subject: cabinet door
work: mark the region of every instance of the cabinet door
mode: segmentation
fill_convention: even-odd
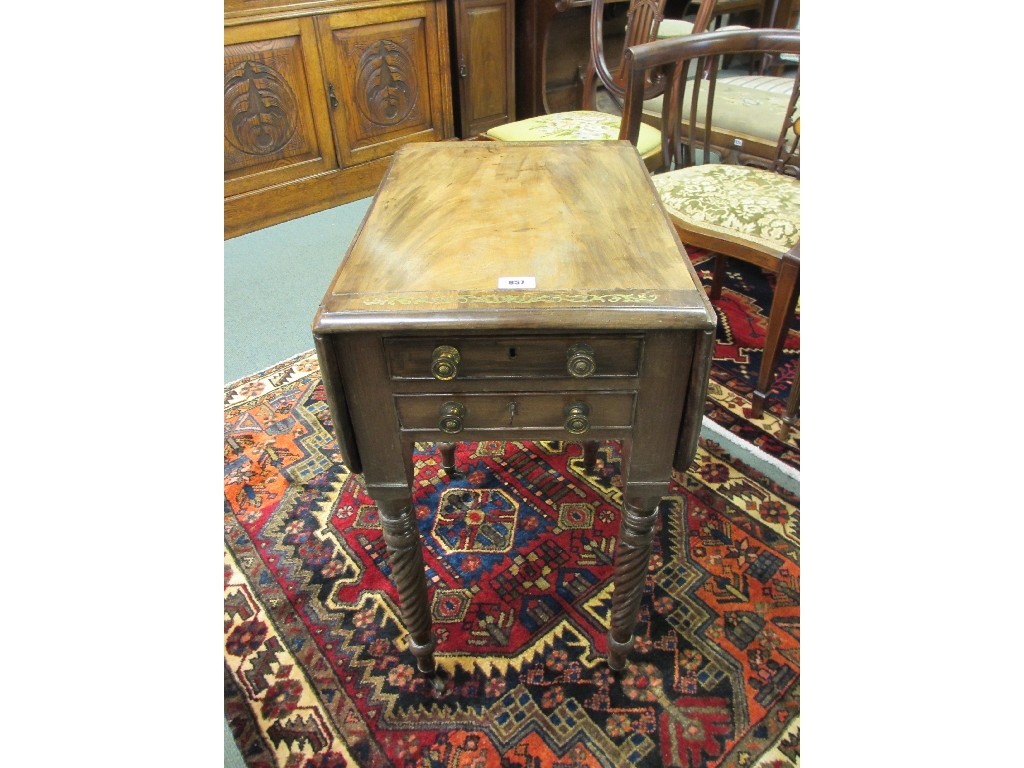
[[[337,96],[337,104],[331,114],[338,154],[344,167],[392,155],[401,145],[410,141],[434,141],[451,137],[451,93],[447,78],[447,31],[439,28],[435,3],[412,3],[335,13],[317,18],[326,75]]]
[[[456,66],[459,81],[460,103],[460,125],[462,138],[470,138],[490,128],[515,119],[513,32],[514,24],[512,0],[455,0],[455,16],[458,59]]]
[[[225,196],[231,196],[309,176],[338,166],[332,146],[326,95],[320,73],[315,31],[312,20],[304,18],[225,27],[224,134]]]

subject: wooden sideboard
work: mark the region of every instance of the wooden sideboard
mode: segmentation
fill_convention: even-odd
[[[491,128],[516,119],[514,34],[515,28],[513,0],[449,0],[450,36],[455,117],[459,138],[471,138]]]
[[[394,152],[406,142],[447,140],[454,136],[446,0],[329,0],[325,2],[289,2],[285,0],[225,0],[224,233],[232,237],[373,194]]]

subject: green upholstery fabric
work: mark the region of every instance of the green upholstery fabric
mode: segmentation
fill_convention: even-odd
[[[788,109],[790,94],[780,93],[728,83],[725,78],[717,83],[715,92],[713,122],[717,129],[758,139],[772,145],[776,143]],[[661,118],[663,96],[644,101],[643,108],[644,114],[657,120]],[[706,106],[707,86],[702,85],[698,102],[698,115],[699,125],[703,125]],[[689,85],[684,99],[683,112],[684,121],[688,119],[690,100]],[[800,110],[797,104],[797,116]]]
[[[656,34],[656,39],[662,39],[681,36],[691,34],[693,29],[693,23],[677,19],[663,19],[659,25]]]
[[[794,78],[790,77],[754,75],[742,75],[738,76],[720,77],[718,83],[783,94],[787,96],[792,94]]]
[[[585,140],[618,140],[621,118],[616,115],[595,111],[581,110],[542,115],[494,127],[485,132],[486,137],[503,141],[562,141]],[[661,132],[651,126],[641,125],[637,149],[641,156],[645,157],[661,150]]]
[[[656,35],[656,39],[662,39],[692,34],[693,30],[693,23],[679,19],[663,19],[660,23]],[[751,28],[745,25],[726,25],[714,31],[744,30]]]
[[[690,228],[725,235],[735,240],[782,253],[794,246],[800,240],[800,185],[797,179],[761,169],[723,164],[710,164],[684,168],[653,176],[652,180],[664,205],[671,215]]]

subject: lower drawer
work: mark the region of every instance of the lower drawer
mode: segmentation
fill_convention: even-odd
[[[396,395],[394,399],[401,427],[406,430],[436,430],[441,433],[456,434],[464,429],[485,430],[518,429],[567,430],[576,434],[584,434],[592,428],[628,428],[632,425],[635,399],[635,392],[602,392],[587,391],[563,393],[460,394],[438,395]]]

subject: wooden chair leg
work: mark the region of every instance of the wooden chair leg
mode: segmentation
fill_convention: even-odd
[[[593,472],[596,464],[597,451],[598,445],[597,441],[591,440],[587,440],[582,442],[584,465],[584,471],[589,474]]]
[[[779,433],[779,437],[784,441],[788,441],[791,428],[796,421],[796,414],[799,408],[800,376],[800,366],[798,361],[786,407]]]
[[[755,390],[753,394],[751,414],[753,418],[761,418],[765,402],[784,343],[799,293],[799,256],[794,257],[787,252],[782,260],[776,282],[775,292],[770,311],[764,350]]]
[[[582,76],[582,101],[581,108],[584,110],[596,110],[596,102],[597,82],[596,71],[592,62],[590,62]]]
[[[709,294],[708,294],[710,300],[720,300],[726,267],[726,257],[721,254],[715,254],[713,267],[712,278]]]

